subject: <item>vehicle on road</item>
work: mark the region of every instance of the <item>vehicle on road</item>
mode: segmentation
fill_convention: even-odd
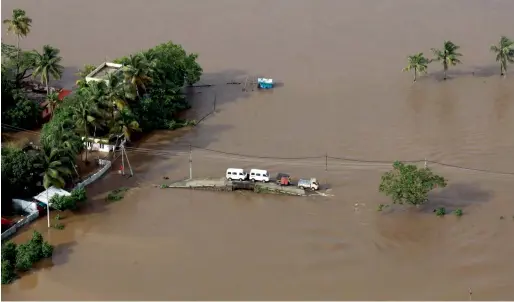
[[[276,177],[276,183],[279,185],[283,186],[287,186],[291,184],[291,179],[289,174],[283,173],[278,173]]]
[[[243,181],[247,179],[248,175],[243,169],[239,168],[228,168],[226,172],[226,176],[227,180],[231,181],[234,180]]]
[[[300,179],[298,182],[297,186],[300,188],[305,189],[309,189],[314,191],[319,189],[319,184],[316,178],[311,178],[309,179]]]
[[[265,182],[269,182],[269,174],[267,170],[253,169],[251,169],[249,175],[249,179],[252,181],[258,181]]]

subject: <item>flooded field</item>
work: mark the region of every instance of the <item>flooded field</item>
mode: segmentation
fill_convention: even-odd
[[[218,109],[194,130],[153,133],[128,153],[136,175],[128,180],[114,173],[88,188],[91,202],[83,212],[65,218],[66,230],[46,230],[45,220],[34,224],[57,247],[52,262],[9,286],[1,286],[4,300],[160,300],[179,299],[302,300],[359,299],[466,300],[471,288],[474,300],[508,300],[513,298],[514,250],[514,174],[514,142],[514,73],[503,80],[489,48],[502,34],[514,38],[514,1],[439,0],[343,1],[330,0],[192,1],[153,0],[151,5],[141,1],[3,0],[2,19],[8,18],[14,7],[23,8],[33,20],[33,32],[20,44],[25,48],[40,48],[47,43],[60,48],[67,68],[61,84],[70,87],[74,81],[73,75],[84,63],[96,64],[171,40],[199,54],[205,73],[201,83],[217,85],[194,90],[192,117],[201,117],[210,111],[215,97]],[[227,167],[262,168],[299,177],[317,177],[333,196],[314,198],[184,191],[154,188],[166,177],[177,179],[189,176],[188,144],[199,147],[193,150],[193,173],[195,177],[222,177]],[[376,212],[377,205],[389,201],[377,192],[381,174],[389,169],[393,160],[426,160],[506,174],[471,171],[429,163],[433,169],[450,180],[448,188],[433,193],[430,206],[421,208]],[[450,79],[442,82],[442,67],[431,63],[428,75],[413,85],[411,74],[401,72],[409,54],[441,47],[446,38],[461,46],[463,64],[450,69]],[[247,76],[269,76],[282,84],[270,92],[241,92],[241,86],[225,84],[232,81],[243,82]],[[106,193],[121,186],[132,186],[124,200],[110,204],[105,202]],[[434,207],[462,208],[465,216],[438,218],[431,212]],[[351,162],[324,158],[328,155],[337,158],[351,158],[377,162]],[[24,232],[14,239],[21,241],[31,234]],[[4,42],[13,43],[13,36],[2,36]],[[228,152],[233,154],[216,153],[201,148]]]

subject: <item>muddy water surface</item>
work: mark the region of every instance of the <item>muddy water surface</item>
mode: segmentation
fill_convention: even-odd
[[[21,42],[24,48],[39,48],[46,43],[60,48],[67,68],[62,85],[73,83],[73,74],[80,65],[112,59],[171,39],[198,53],[206,74],[201,82],[219,85],[194,91],[192,116],[201,116],[210,110],[215,96],[218,110],[194,130],[178,133],[157,132],[141,143],[138,148],[163,150],[158,152],[139,149],[128,152],[137,176],[127,180],[113,173],[90,188],[91,204],[81,213],[65,218],[66,229],[46,231],[44,221],[36,224],[57,247],[51,263],[2,290],[5,299],[22,300],[45,299],[212,299],[467,299],[471,287],[474,299],[513,299],[514,176],[467,171],[431,164],[435,170],[449,179],[450,186],[431,195],[431,205],[420,209],[399,209],[377,214],[377,205],[388,200],[376,192],[381,174],[388,169],[387,165],[329,160],[326,172],[324,155],[384,161],[429,159],[455,165],[495,171],[514,172],[514,77],[500,79],[489,45],[496,42],[502,34],[514,37],[513,1],[404,1],[304,1],[157,1],[47,1],[2,1],[2,18],[7,18],[14,7],[24,8],[34,21],[33,33]],[[187,147],[190,143],[198,147],[267,157],[323,157],[301,160],[244,158],[198,150],[193,150],[194,176],[221,176],[228,166],[260,167],[304,177],[315,176],[330,186],[331,197],[305,198],[163,190],[152,187],[165,181],[161,177],[180,178],[189,175]],[[445,38],[460,44],[464,64],[451,69],[450,80],[443,83],[439,65],[430,66],[430,74],[412,86],[411,75],[400,73],[407,54],[441,46]],[[259,75],[272,77],[283,84],[272,91],[243,93],[240,87],[225,83]],[[106,192],[123,185],[134,187],[125,199],[115,204],[105,204]],[[450,209],[463,208],[465,216],[436,218],[430,210],[441,205]],[[30,235],[24,232],[14,240],[22,240]],[[12,37],[3,37],[4,42],[13,42]]]

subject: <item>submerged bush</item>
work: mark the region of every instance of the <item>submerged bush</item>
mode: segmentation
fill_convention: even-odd
[[[443,207],[439,207],[441,208],[438,208],[435,210],[436,216],[441,217],[446,215],[446,209]]]

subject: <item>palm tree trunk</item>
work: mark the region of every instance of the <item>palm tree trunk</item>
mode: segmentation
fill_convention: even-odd
[[[52,227],[51,226],[50,221],[50,201],[48,199],[48,188],[44,188],[46,189],[47,205],[47,218],[48,228]]]
[[[444,69],[444,80],[447,80],[447,71],[448,70]]]
[[[20,46],[20,35],[17,35],[17,60],[16,67],[17,69],[16,76],[18,76],[20,67],[20,58],[21,50],[19,44]]]
[[[49,91],[49,83],[48,76],[47,74],[45,81],[47,93],[47,97],[48,96],[50,92]]]
[[[417,71],[418,70],[414,69],[414,82],[416,82],[417,78]]]
[[[89,143],[87,132],[87,123],[85,123],[85,130],[84,134],[85,132],[86,147],[85,158],[85,162],[87,162],[88,151],[88,147]]]

